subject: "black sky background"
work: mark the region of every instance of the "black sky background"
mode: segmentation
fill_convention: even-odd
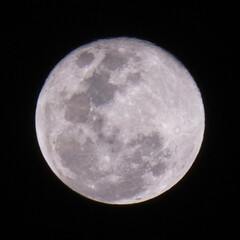
[[[239,207],[237,201],[239,182],[235,173],[238,159],[232,143],[237,135],[235,127],[238,123],[237,113],[239,109],[238,89],[239,75],[239,27],[236,7],[229,4],[221,4],[217,1],[208,1],[207,5],[200,1],[149,1],[142,3],[133,1],[123,2],[102,2],[80,1],[74,4],[70,2],[60,2],[53,4],[41,2],[37,3],[1,3],[1,29],[2,77],[0,83],[3,126],[2,127],[2,197],[1,217],[4,223],[0,226],[0,231],[6,240],[10,234],[17,234],[31,239],[40,233],[47,233],[53,236],[60,233],[65,239],[77,238],[98,239],[115,239],[121,236],[125,239],[173,239],[177,237],[196,239],[213,239],[225,235],[232,239],[238,239],[239,231]],[[170,190],[155,199],[135,205],[121,206],[106,205],[89,200],[77,194],[64,185],[52,172],[43,158],[36,139],[34,120],[35,110],[38,95],[44,82],[52,68],[68,53],[81,45],[98,39],[119,36],[135,37],[153,42],[169,51],[182,61],[194,78],[201,91],[205,108],[206,124],[204,140],[198,157],[190,170],[181,181]]]

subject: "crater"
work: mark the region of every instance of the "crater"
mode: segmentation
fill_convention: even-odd
[[[112,71],[122,67],[122,66],[128,62],[127,59],[127,57],[122,55],[119,51],[115,50],[111,50],[111,51],[106,52],[106,54],[103,60],[102,59],[102,63],[107,69],[112,70]]]
[[[64,116],[66,120],[75,123],[83,123],[87,120],[89,112],[90,112],[90,103],[87,96],[85,94],[81,93],[82,94],[76,94],[74,95],[67,101],[66,106],[65,114]]]
[[[88,78],[87,81],[89,84],[90,85],[86,93],[87,97],[93,102],[96,107],[97,105],[97,107],[105,104],[111,101],[114,97],[114,95],[118,88],[114,85],[108,82],[109,76],[109,74],[105,72],[103,72],[100,74],[95,72],[92,77]]]
[[[84,52],[80,55],[76,61],[77,66],[81,68],[87,66],[85,65],[89,65],[94,59],[95,58],[93,53],[89,52],[85,51],[87,52]]]

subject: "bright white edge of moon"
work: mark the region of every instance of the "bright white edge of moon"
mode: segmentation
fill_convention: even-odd
[[[142,202],[158,196],[172,187],[185,175],[193,163],[200,149],[203,138],[205,124],[203,103],[200,92],[193,78],[183,65],[172,55],[163,49],[147,41],[134,38],[122,37],[95,41],[80,47],[71,52],[56,65],[47,78],[38,98],[35,118],[37,137],[43,156],[52,170],[61,181],[78,193],[88,198],[99,202],[111,204],[130,204]]]

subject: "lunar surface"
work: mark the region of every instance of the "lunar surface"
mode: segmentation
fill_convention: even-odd
[[[70,53],[56,65],[46,80],[38,99],[36,111],[36,132],[41,151],[48,164],[57,177],[70,188],[83,196],[96,201],[111,204],[130,204],[142,202],[155,197],[166,191],[176,184],[186,173],[193,163],[200,149],[203,138],[204,128],[204,109],[200,92],[193,78],[183,65],[173,56],[165,50],[149,42],[133,38],[116,38],[99,40],[80,47]]]

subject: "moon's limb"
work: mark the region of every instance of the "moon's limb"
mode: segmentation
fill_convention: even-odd
[[[201,95],[192,77],[182,64],[166,51],[148,42],[131,38],[116,38],[96,41],[75,50],[65,57],[53,70],[48,77],[39,96],[36,111],[36,131],[41,150],[47,162],[56,175],[67,185],[80,194],[97,201],[114,204],[127,204],[145,201],[161,194],[177,183],[186,173],[193,163],[199,151],[203,139],[204,125],[204,110]]]

